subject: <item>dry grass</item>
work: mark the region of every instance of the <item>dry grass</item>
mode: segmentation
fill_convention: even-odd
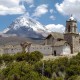
[[[66,55],[60,56],[55,56],[51,55],[47,56],[44,56],[42,60],[54,60],[62,57],[66,57],[71,58],[73,56],[75,56],[79,53],[75,53],[73,54]]]

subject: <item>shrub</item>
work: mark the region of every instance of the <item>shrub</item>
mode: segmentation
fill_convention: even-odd
[[[12,62],[14,60],[14,56],[9,54],[3,54],[2,56],[2,60],[5,62]]]
[[[43,54],[42,53],[38,51],[35,51],[30,53],[28,62],[31,63],[33,63],[39,61],[43,58]]]
[[[2,64],[2,56],[0,54],[0,64]]]
[[[18,53],[14,55],[15,60],[17,61],[21,61],[25,60],[26,54],[27,53]]]

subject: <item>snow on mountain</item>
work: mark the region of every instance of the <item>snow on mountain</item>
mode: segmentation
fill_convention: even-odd
[[[7,28],[1,33],[5,33],[11,29]]]
[[[37,21],[31,18],[26,16],[27,15],[22,15],[24,16],[21,16],[12,22],[12,23],[8,28],[3,31],[4,34],[13,34],[19,36],[25,37],[36,38],[42,38],[48,35],[47,34],[45,27]]]

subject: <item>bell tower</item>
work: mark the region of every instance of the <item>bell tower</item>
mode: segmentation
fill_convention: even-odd
[[[66,28],[65,32],[68,33],[75,33],[76,35],[77,31],[77,22],[71,14],[71,18],[70,16],[69,20],[66,21]]]
[[[77,29],[77,22],[72,15],[71,15],[69,19],[69,20],[66,21],[66,27],[64,37],[65,40],[67,41],[71,48],[71,53],[74,53],[79,52],[79,35]]]

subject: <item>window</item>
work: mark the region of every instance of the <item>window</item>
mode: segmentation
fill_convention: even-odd
[[[68,32],[70,32],[70,24],[68,27]]]
[[[76,28],[74,26],[74,32],[76,32]]]
[[[80,40],[79,38],[79,42],[80,44]]]
[[[64,39],[58,38],[57,41],[60,41]]]

